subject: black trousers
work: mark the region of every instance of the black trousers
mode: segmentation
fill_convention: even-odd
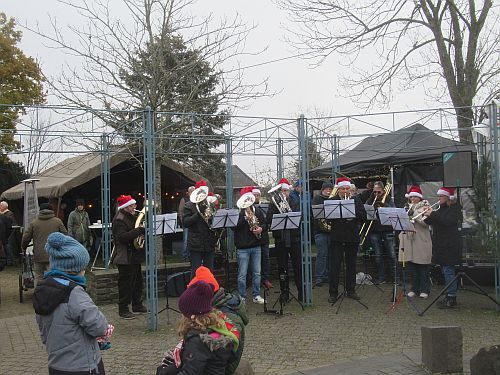
[[[355,242],[340,242],[332,241],[332,252],[330,258],[329,292],[330,297],[338,297],[338,291],[339,281],[341,270],[342,261],[345,257],[346,273],[346,291],[350,293],[355,291],[356,281],[356,259],[359,243]]]
[[[127,311],[130,303],[132,303],[132,307],[142,307],[142,293],[143,279],[142,275],[141,264],[131,264],[129,265],[118,265],[119,276],[118,279],[119,303],[119,311]]]
[[[278,268],[280,279],[281,280],[282,276],[285,275],[286,285],[288,287],[289,262],[289,258],[291,258],[294,275],[295,284],[297,288],[299,300],[302,298],[302,269],[301,246],[300,239],[299,241],[292,242],[290,247],[286,247],[284,243],[277,243],[275,245],[278,263]]]

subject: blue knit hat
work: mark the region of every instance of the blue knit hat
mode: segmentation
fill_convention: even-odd
[[[65,235],[59,232],[55,232],[50,234],[45,245],[45,251],[49,254],[50,268],[65,271],[79,272],[85,269],[91,259],[86,248],[73,238]]]

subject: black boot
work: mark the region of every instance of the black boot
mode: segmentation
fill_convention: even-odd
[[[456,297],[454,296],[446,296],[443,300],[438,303],[438,308],[441,309],[448,309],[455,308],[457,305]]]

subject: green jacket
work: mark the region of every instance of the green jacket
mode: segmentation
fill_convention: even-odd
[[[76,209],[70,213],[67,224],[68,228],[68,234],[79,242],[85,246],[89,246],[91,241],[91,235],[89,227],[90,226],[90,222],[88,214],[85,210],[80,211]]]
[[[240,298],[239,296],[228,293],[221,287],[215,294],[212,300],[212,306],[223,312],[231,321],[240,332],[239,346],[234,357],[230,359],[226,368],[225,375],[233,375],[239,364],[243,352],[245,336],[245,327],[249,321],[249,317],[246,308],[245,301]]]

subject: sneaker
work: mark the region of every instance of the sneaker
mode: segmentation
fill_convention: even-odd
[[[356,300],[360,300],[361,299],[358,294],[354,291],[350,292],[347,292],[346,297],[349,298]]]
[[[265,302],[264,298],[263,298],[259,295],[254,297],[253,298],[252,302],[259,304],[264,304]]]
[[[419,297],[422,298],[428,298],[429,294],[427,293],[421,292],[423,293],[420,293]]]
[[[411,298],[414,298],[416,295],[416,293],[412,291],[411,290],[408,294],[407,292],[407,296]],[[423,294],[419,295],[422,296],[422,295]]]
[[[133,307],[132,309],[132,313],[134,314],[138,314],[147,313],[147,308],[143,305],[139,306],[141,307]]]
[[[457,306],[456,297],[446,296],[444,299],[438,302],[438,308],[441,309],[449,309],[454,308]]]
[[[336,303],[338,298],[336,297],[338,296],[330,296],[328,299],[328,303],[333,304],[335,304]]]
[[[273,284],[268,280],[265,280],[263,283],[263,284],[265,287],[265,288],[269,289],[273,288]]]
[[[136,316],[129,311],[128,310],[126,311],[120,311],[119,314],[120,317],[125,320],[131,320],[136,318]]]

